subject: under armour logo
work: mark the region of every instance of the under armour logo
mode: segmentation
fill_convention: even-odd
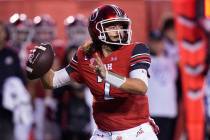
[[[117,61],[118,58],[116,56],[112,56],[114,57],[111,57],[111,61]]]
[[[100,137],[104,137],[104,135],[102,134],[95,134]]]

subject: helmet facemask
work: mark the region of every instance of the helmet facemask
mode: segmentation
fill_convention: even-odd
[[[132,33],[131,28],[131,23],[130,19],[126,18],[113,18],[111,19],[103,20],[97,23],[96,25],[96,29],[99,31],[100,35],[98,37],[101,41],[107,44],[118,45],[129,45],[131,42],[131,37]],[[120,26],[123,28],[113,29],[115,28],[107,30],[105,29],[111,26]],[[115,34],[114,36],[110,36],[109,34],[114,32]]]
[[[52,26],[52,27],[50,26],[43,25],[35,27],[35,34],[34,38],[36,42],[36,43],[40,44],[41,43],[48,43],[52,42],[55,38],[56,34],[55,29],[56,28]]]
[[[15,34],[16,41],[20,43],[23,43],[31,40],[30,31],[30,29],[28,28],[19,28],[17,27]]]

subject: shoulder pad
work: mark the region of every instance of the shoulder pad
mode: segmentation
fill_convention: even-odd
[[[145,53],[148,54],[150,54],[150,50],[149,49],[145,44],[141,43],[136,43],[133,45],[135,45],[132,52],[132,56]]]

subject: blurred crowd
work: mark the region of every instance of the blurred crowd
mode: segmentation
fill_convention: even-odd
[[[56,24],[53,18],[48,15],[37,16],[32,19],[28,19],[26,14],[22,13],[15,13],[10,17],[6,23],[0,22],[0,62],[1,66],[0,73],[0,115],[0,138],[3,140],[71,140],[84,140],[89,138],[94,126],[92,122],[91,109],[91,98],[89,91],[84,86],[73,83],[64,87],[53,90],[44,90],[39,80],[29,81],[26,77],[25,71],[26,67],[26,61],[31,50],[37,45],[44,43],[50,43],[53,47],[55,53],[55,57],[53,65],[53,69],[57,70],[68,65],[71,58],[77,49],[82,43],[89,38],[86,18],[82,15],[70,16],[65,19],[64,24],[66,33],[67,41],[64,41],[57,38],[56,33]],[[84,94],[85,91],[88,94]]]
[[[32,19],[27,18],[27,15],[23,13],[15,13],[4,23],[0,21],[0,136],[1,140],[89,140],[93,130],[96,126],[92,117],[92,112],[91,107],[93,98],[88,89],[82,85],[75,83],[71,83],[61,88],[50,90],[44,90],[39,80],[31,81],[27,80],[25,73],[25,64],[29,54],[33,47],[42,43],[50,43],[55,51],[55,56],[53,69],[57,70],[68,65],[71,58],[81,44],[88,40],[89,36],[87,26],[87,18],[82,15],[69,16],[64,21],[66,37],[66,41],[60,40],[56,34],[56,24],[53,18],[49,15],[43,15],[37,16]],[[149,99],[150,114],[160,128],[160,133],[158,136],[160,140],[173,140],[178,127],[177,120],[180,110],[179,106],[182,99],[182,95],[180,74],[178,65],[179,61],[179,49],[177,45],[176,34],[174,19],[172,17],[165,20],[159,29],[148,33],[148,42],[146,42],[150,48],[152,62],[149,70],[150,76],[148,93]],[[208,73],[206,85],[206,99],[207,120],[210,120],[210,92],[210,75]],[[207,138],[210,133],[210,125],[207,125]]]

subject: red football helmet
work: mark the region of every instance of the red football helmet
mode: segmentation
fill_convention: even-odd
[[[64,21],[64,25],[67,27],[72,27],[76,25],[78,25],[85,26],[86,28],[87,24],[86,19],[84,15],[80,14],[79,14],[75,16],[68,16]]]
[[[39,43],[37,44],[44,43],[50,43],[54,40],[56,35],[55,35],[56,33],[55,28],[56,28],[54,19],[49,15],[41,15],[43,16],[38,16],[34,17],[33,21],[35,33],[34,39],[35,43]]]
[[[17,13],[13,14],[10,18],[9,23],[10,21],[10,28],[11,36],[12,36],[11,40],[14,44],[12,45],[19,44],[19,45],[26,42],[30,42],[33,34],[32,29],[32,24],[31,20],[28,19],[26,14],[22,13]]]
[[[89,25],[88,29],[93,42],[102,42],[107,44],[122,45],[126,45],[130,44],[131,40],[131,33],[132,35],[131,26],[131,21],[127,16],[123,10],[117,6],[113,5],[105,5],[95,9],[89,18]],[[116,29],[110,30],[118,32],[118,41],[112,41],[107,33],[111,31],[106,31],[105,28],[111,26],[117,26],[115,25],[120,25],[124,28],[120,29]],[[123,36],[120,34],[123,33]]]
[[[68,46],[79,46],[85,42],[83,41],[86,41],[89,37],[87,25],[87,21],[84,15],[79,14],[75,16],[68,16],[64,21],[65,28],[68,44]]]

